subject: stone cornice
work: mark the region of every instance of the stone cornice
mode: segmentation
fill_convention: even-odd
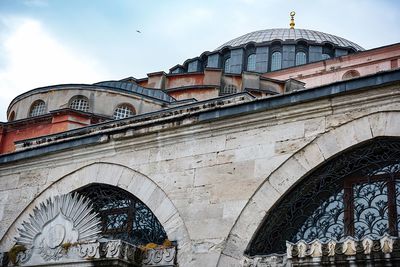
[[[221,134],[227,131],[237,131],[241,127],[258,124],[267,125],[272,125],[302,117],[309,118],[332,114],[332,109],[344,109],[348,112],[359,109],[362,102],[364,109],[379,107],[382,111],[387,104],[399,102],[398,82],[400,78],[400,70],[378,74],[364,78],[335,84],[319,88],[323,93],[315,89],[302,91],[286,95],[282,95],[260,100],[246,101],[229,101],[209,106],[205,105],[189,108],[187,106],[155,113],[156,117],[149,119],[136,120],[130,119],[110,123],[106,123],[81,129],[82,135],[60,137],[52,140],[45,136],[43,143],[31,144],[26,150],[1,156],[0,161],[6,163],[59,151],[58,156],[65,158],[71,157],[70,153],[62,153],[61,151],[69,148],[103,143],[98,149],[105,151],[109,150],[113,151],[134,145],[139,149],[150,146],[154,141],[167,143],[171,141],[178,142],[180,137],[195,134],[199,139],[212,133]],[[87,146],[84,151],[77,153],[82,157],[94,151]],[[366,89],[385,85],[385,88],[365,91]],[[44,158],[34,164],[48,161]],[[92,139],[92,143],[79,141]],[[349,97],[355,93],[357,97]],[[384,77],[388,74],[392,77]]]

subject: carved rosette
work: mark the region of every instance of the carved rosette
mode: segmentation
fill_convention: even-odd
[[[29,261],[34,254],[35,257],[34,262],[40,262],[36,254],[40,255],[41,259],[45,262],[50,261],[57,261],[66,254],[66,248],[74,247],[78,244],[92,243],[97,241],[101,232],[99,215],[93,209],[90,200],[75,193],[71,194],[62,195],[47,199],[46,201],[35,207],[29,217],[28,221],[24,221],[18,230],[19,236],[15,239],[17,244],[26,248],[24,252],[17,253],[17,263],[23,263]]]

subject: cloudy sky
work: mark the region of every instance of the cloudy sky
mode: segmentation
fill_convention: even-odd
[[[126,0],[94,0],[90,1],[72,0],[0,0],[0,121],[6,121],[5,113],[9,102],[19,94],[37,87],[65,83],[92,83],[104,80],[116,80],[131,76],[138,78],[146,77],[146,73],[162,70],[166,71],[173,66],[208,50],[212,50],[229,40],[251,31],[270,28],[288,27],[290,10],[296,10],[296,27],[317,30],[340,36],[355,42],[367,49],[400,42],[400,1],[394,0],[246,0],[204,0],[200,1],[148,0],[144,1]]]

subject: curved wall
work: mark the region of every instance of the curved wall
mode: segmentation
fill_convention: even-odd
[[[70,100],[74,97],[79,96],[83,96],[87,98],[89,102],[89,110],[88,112],[102,115],[112,117],[115,109],[119,104],[127,103],[131,105],[135,108],[136,114],[142,114],[162,109],[162,103],[150,99],[142,98],[139,96],[127,93],[120,92],[98,88],[82,88],[66,87],[39,91],[33,90],[21,95],[11,102],[7,112],[8,118],[13,111],[14,113],[14,120],[23,119],[29,117],[30,108],[33,103],[38,100],[43,100],[46,105],[46,114],[51,111],[65,108],[69,108]]]

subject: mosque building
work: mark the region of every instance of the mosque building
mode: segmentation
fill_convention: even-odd
[[[295,27],[293,11],[290,27],[255,31],[240,36],[171,68],[168,73],[161,71],[149,73],[146,78],[127,78],[90,84],[60,84],[33,89],[15,97],[7,107],[7,122],[0,122],[0,266],[182,266],[400,266],[400,43],[366,50],[356,43],[331,34]]]

